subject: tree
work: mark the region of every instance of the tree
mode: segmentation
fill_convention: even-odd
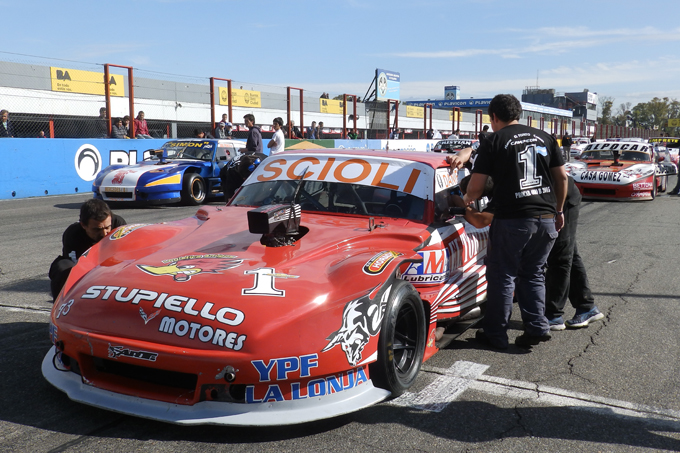
[[[614,102],[614,97],[604,96],[600,98],[601,102],[601,106],[600,123],[604,125],[608,125],[613,124],[611,115]]]

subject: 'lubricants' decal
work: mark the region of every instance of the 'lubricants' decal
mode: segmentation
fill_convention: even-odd
[[[132,224],[128,225],[124,225],[119,228],[112,234],[109,237],[110,240],[117,240],[121,239],[129,234],[133,231],[148,225],[149,224]]]
[[[148,274],[156,276],[172,276],[175,281],[180,282],[189,281],[192,276],[209,273],[214,274],[222,271],[231,269],[241,265],[244,261],[232,255],[214,254],[204,254],[202,255],[189,255],[161,261],[165,264],[161,266],[143,265],[137,265],[138,268]]]
[[[391,251],[385,251],[379,253],[369,260],[363,267],[363,272],[369,275],[377,275],[383,272],[390,262],[396,258],[403,255],[402,253]]]

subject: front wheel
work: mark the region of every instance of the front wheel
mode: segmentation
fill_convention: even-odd
[[[184,174],[183,182],[183,186],[181,195],[182,203],[188,205],[192,205],[194,206],[199,205],[205,201],[206,195],[205,182],[198,174],[192,173]]]
[[[415,290],[407,281],[397,280],[392,288],[390,300],[387,304],[381,328],[378,346],[378,360],[370,366],[370,376],[376,386],[390,391],[393,397],[399,396],[412,386],[419,372],[423,360],[427,331],[423,303]]]

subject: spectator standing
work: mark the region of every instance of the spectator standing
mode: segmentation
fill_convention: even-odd
[[[275,132],[267,146],[270,150],[270,154],[276,154],[284,151],[285,147],[285,139],[282,128],[283,122],[282,118],[278,117],[273,120],[273,127]]]
[[[450,139],[459,139],[460,134],[460,130],[456,130],[447,138]]]
[[[62,254],[53,261],[49,270],[49,277],[51,281],[51,290],[54,301],[62,289],[72,269],[82,254],[110,233],[114,229],[127,223],[122,217],[111,213],[110,209],[104,201],[97,199],[90,199],[81,205],[79,221],[69,226],[62,235]]]
[[[123,122],[121,118],[117,118],[112,122],[111,138],[118,139],[130,139],[127,135],[127,131],[123,125]]]
[[[400,129],[396,128],[397,129],[393,129],[391,134],[390,135],[390,139],[400,139]]]
[[[261,133],[260,128],[255,125],[255,118],[253,114],[246,114],[244,117],[245,124],[249,129],[249,130],[246,142],[246,150],[253,152],[262,153],[263,149]]]
[[[229,138],[230,139],[234,137],[232,129],[232,123],[228,122],[226,122],[225,125],[225,138]]]
[[[301,139],[303,138],[300,130],[296,125],[295,127],[295,123],[292,119],[289,126],[292,130],[292,138],[297,139]]]
[[[307,128],[306,133],[306,139],[311,140],[316,139],[316,122],[314,121],[313,120],[311,126]]]
[[[550,328],[545,312],[544,268],[551,248],[564,222],[563,211],[567,188],[567,178],[563,160],[555,140],[541,130],[518,123],[522,110],[521,103],[513,95],[498,95],[489,103],[488,112],[494,133],[481,140],[468,188],[463,200],[468,204],[480,197],[489,177],[494,181],[493,199],[495,215],[490,230],[490,239],[487,257],[487,311],[477,338],[495,348],[504,349],[508,347],[507,329],[512,309],[513,291],[517,298],[526,331],[514,341],[517,346],[528,347],[550,339]]]
[[[319,122],[316,131],[316,139],[321,139],[323,134],[323,122]]]
[[[96,130],[95,137],[98,138],[108,138],[109,135],[108,130],[107,115],[107,111],[106,107],[102,107],[99,112],[99,116],[96,121],[95,126]]]
[[[429,139],[433,139],[434,135],[434,133],[433,129],[429,129],[426,134],[426,138]]]
[[[14,137],[14,129],[12,125],[8,119],[8,110],[2,109],[0,112],[0,137]]]
[[[352,130],[348,130],[347,134],[347,138],[353,140],[358,139],[358,134],[356,131]]]
[[[478,138],[480,141],[481,143],[482,138],[487,136],[489,134],[488,129],[489,131],[489,127],[488,125],[484,125],[481,132],[478,134]]]
[[[568,192],[564,207],[564,224],[548,256],[546,278],[546,314],[551,330],[562,330],[566,327],[586,327],[589,323],[605,318],[595,305],[594,298],[590,289],[584,264],[578,252],[576,240],[577,225],[579,214],[579,207],[582,197],[572,178],[568,177]],[[563,318],[567,297],[576,311],[575,316],[564,323]]]
[[[568,132],[563,135],[561,143],[564,155],[564,160],[568,162],[570,159],[570,149],[573,142]]]
[[[148,139],[152,138],[149,133],[148,125],[145,119],[145,115],[143,111],[139,111],[137,117],[134,121],[135,133],[136,138]]]

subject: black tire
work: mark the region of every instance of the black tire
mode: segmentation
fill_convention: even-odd
[[[397,280],[392,288],[391,295],[386,307],[381,329],[378,346],[378,358],[376,362],[370,365],[370,376],[376,386],[390,391],[393,397],[399,396],[412,386],[419,372],[423,359],[427,332],[425,314],[423,303],[415,289],[407,281]]]
[[[184,175],[183,182],[183,186],[181,196],[182,204],[197,206],[204,202],[206,197],[206,187],[205,182],[197,173],[188,173]]]

